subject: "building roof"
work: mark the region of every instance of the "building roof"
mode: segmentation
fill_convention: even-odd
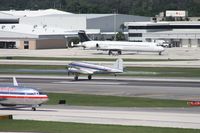
[[[88,19],[100,18],[104,17],[115,16],[115,15],[118,16],[123,16],[136,17],[144,17],[146,16],[129,15],[125,14],[75,14],[77,15],[86,17]],[[145,17],[147,18],[150,18],[149,17]],[[149,20],[150,20],[151,19],[149,19]]]
[[[18,24],[0,24],[0,31],[8,32],[21,33],[27,34],[38,35],[64,35],[66,31],[62,29],[58,28],[55,28],[43,26],[34,25]]]
[[[82,16],[83,16],[87,18],[88,19],[98,18],[102,17],[113,16],[115,14],[77,14],[75,15]]]
[[[56,28],[45,26],[34,25],[20,24],[0,24],[0,36],[3,37],[7,38],[11,37],[18,38],[36,38],[48,36],[61,36],[65,37],[73,35],[77,36],[78,32],[77,30],[65,30],[61,28]],[[85,31],[89,34],[99,34],[100,32],[100,30],[92,29]]]
[[[18,17],[34,17],[38,16],[53,15],[65,14],[69,15],[67,14],[73,14],[68,12],[67,12],[54,9],[48,9],[44,10],[19,10],[18,12],[18,10],[2,11],[0,12],[3,13],[4,13],[12,15]]]
[[[6,13],[0,12],[0,19],[2,20],[7,19],[5,20],[12,19],[10,20],[14,19],[15,20],[19,18],[12,15]]]

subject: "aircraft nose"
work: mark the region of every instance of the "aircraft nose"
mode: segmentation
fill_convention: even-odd
[[[43,102],[47,102],[49,99],[47,95],[44,95],[43,100]]]

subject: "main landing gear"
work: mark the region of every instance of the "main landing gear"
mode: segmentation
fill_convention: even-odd
[[[78,80],[78,75],[75,75],[74,80],[78,81],[76,80]]]
[[[91,80],[92,79],[92,75],[88,75],[88,80]],[[75,75],[74,80],[77,81],[78,79],[78,75]]]
[[[36,111],[36,107],[32,107],[31,109],[32,111]]]
[[[92,75],[88,75],[88,80],[91,80],[92,79]]]
[[[122,51],[120,50],[109,50],[108,53],[108,55],[115,55],[115,52],[117,52],[116,55],[121,55],[122,53]],[[113,54],[113,52],[114,52],[114,53]]]

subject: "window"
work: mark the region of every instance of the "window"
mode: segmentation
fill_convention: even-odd
[[[29,41],[24,41],[24,49],[29,49]]]
[[[128,29],[200,29],[200,25],[150,25],[148,26],[129,26]]]
[[[142,33],[129,33],[129,37],[142,37]]]

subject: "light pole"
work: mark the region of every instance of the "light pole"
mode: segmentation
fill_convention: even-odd
[[[116,42],[116,20],[117,10],[115,9],[113,9],[114,15],[114,39]]]

